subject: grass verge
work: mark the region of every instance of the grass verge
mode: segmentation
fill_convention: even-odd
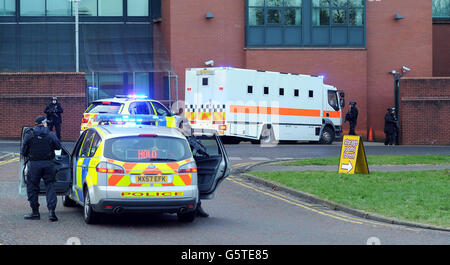
[[[367,161],[369,165],[397,165],[420,164],[426,164],[430,165],[443,164],[450,164],[450,155],[373,155],[371,156],[367,156]],[[339,165],[339,157],[329,157],[327,158],[317,158],[287,162],[280,163],[280,165],[294,166],[297,165]]]
[[[335,172],[312,171],[296,172],[298,171],[266,172],[251,171],[250,174],[299,190],[303,191],[328,200],[354,208],[398,219],[441,226],[450,227],[450,170],[417,171],[399,172],[374,172],[369,175],[357,174],[353,175],[339,174]]]

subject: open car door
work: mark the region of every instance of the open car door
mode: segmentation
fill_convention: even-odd
[[[198,185],[200,195],[200,199],[210,199],[214,198],[218,187],[223,180],[229,175],[230,169],[230,163],[224,147],[220,139],[214,130],[194,130],[193,134],[197,141],[205,147],[207,155],[201,155],[194,151],[194,156],[197,165]]]
[[[66,195],[69,193],[72,183],[72,178],[70,168],[69,169],[70,155],[63,145],[61,150],[55,150],[55,158],[53,161],[55,165],[55,169],[56,181],[54,185],[55,189],[57,195]],[[21,155],[19,162],[19,194],[27,196],[27,188],[28,164],[28,159]],[[26,134],[32,133],[32,127],[23,127],[22,129],[21,142],[20,146],[22,146],[23,140]],[[46,191],[44,182],[41,178],[39,195],[45,195]]]

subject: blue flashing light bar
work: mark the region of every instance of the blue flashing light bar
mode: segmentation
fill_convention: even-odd
[[[132,126],[145,125],[156,125],[156,122],[160,122],[165,121],[154,115],[132,115],[110,114],[99,114],[93,119],[97,122],[102,125],[128,125]]]

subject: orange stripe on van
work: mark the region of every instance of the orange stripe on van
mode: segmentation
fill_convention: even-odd
[[[323,117],[334,118],[340,118],[341,116],[341,115],[340,111],[324,111],[323,113]],[[327,117],[327,112],[330,115],[328,116]]]
[[[267,107],[252,106],[248,106],[230,105],[230,112],[234,113],[257,114],[275,115],[296,116],[321,117],[320,110],[306,109],[287,108]]]

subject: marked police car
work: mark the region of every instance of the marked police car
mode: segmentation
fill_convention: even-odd
[[[98,222],[100,213],[149,212],[157,212],[176,213],[180,222],[192,222],[196,215],[195,210],[200,199],[210,199],[214,198],[218,185],[228,176],[230,169],[230,163],[223,145],[214,131],[194,132],[194,136],[206,149],[206,154],[201,155],[192,150],[187,139],[178,129],[159,126],[145,125],[129,126],[128,125],[97,125],[86,130],[80,135],[71,154],[63,147],[62,151],[56,155],[56,180],[55,187],[57,195],[64,196],[63,205],[69,208],[78,204],[84,207],[84,221],[89,224]],[[20,194],[26,195],[27,160],[21,156],[19,177],[20,187]],[[40,190],[40,195],[45,195],[45,186],[41,181]],[[23,136],[28,128],[23,128]]]
[[[113,98],[102,99],[94,101],[86,110],[83,114],[81,122],[81,129],[80,133],[98,123],[97,116],[100,114],[113,114],[136,115],[153,115],[155,119],[154,124],[158,126],[177,127],[181,121],[180,117],[174,114],[170,111],[161,103],[155,100],[148,99],[146,96],[138,95],[118,95]]]

